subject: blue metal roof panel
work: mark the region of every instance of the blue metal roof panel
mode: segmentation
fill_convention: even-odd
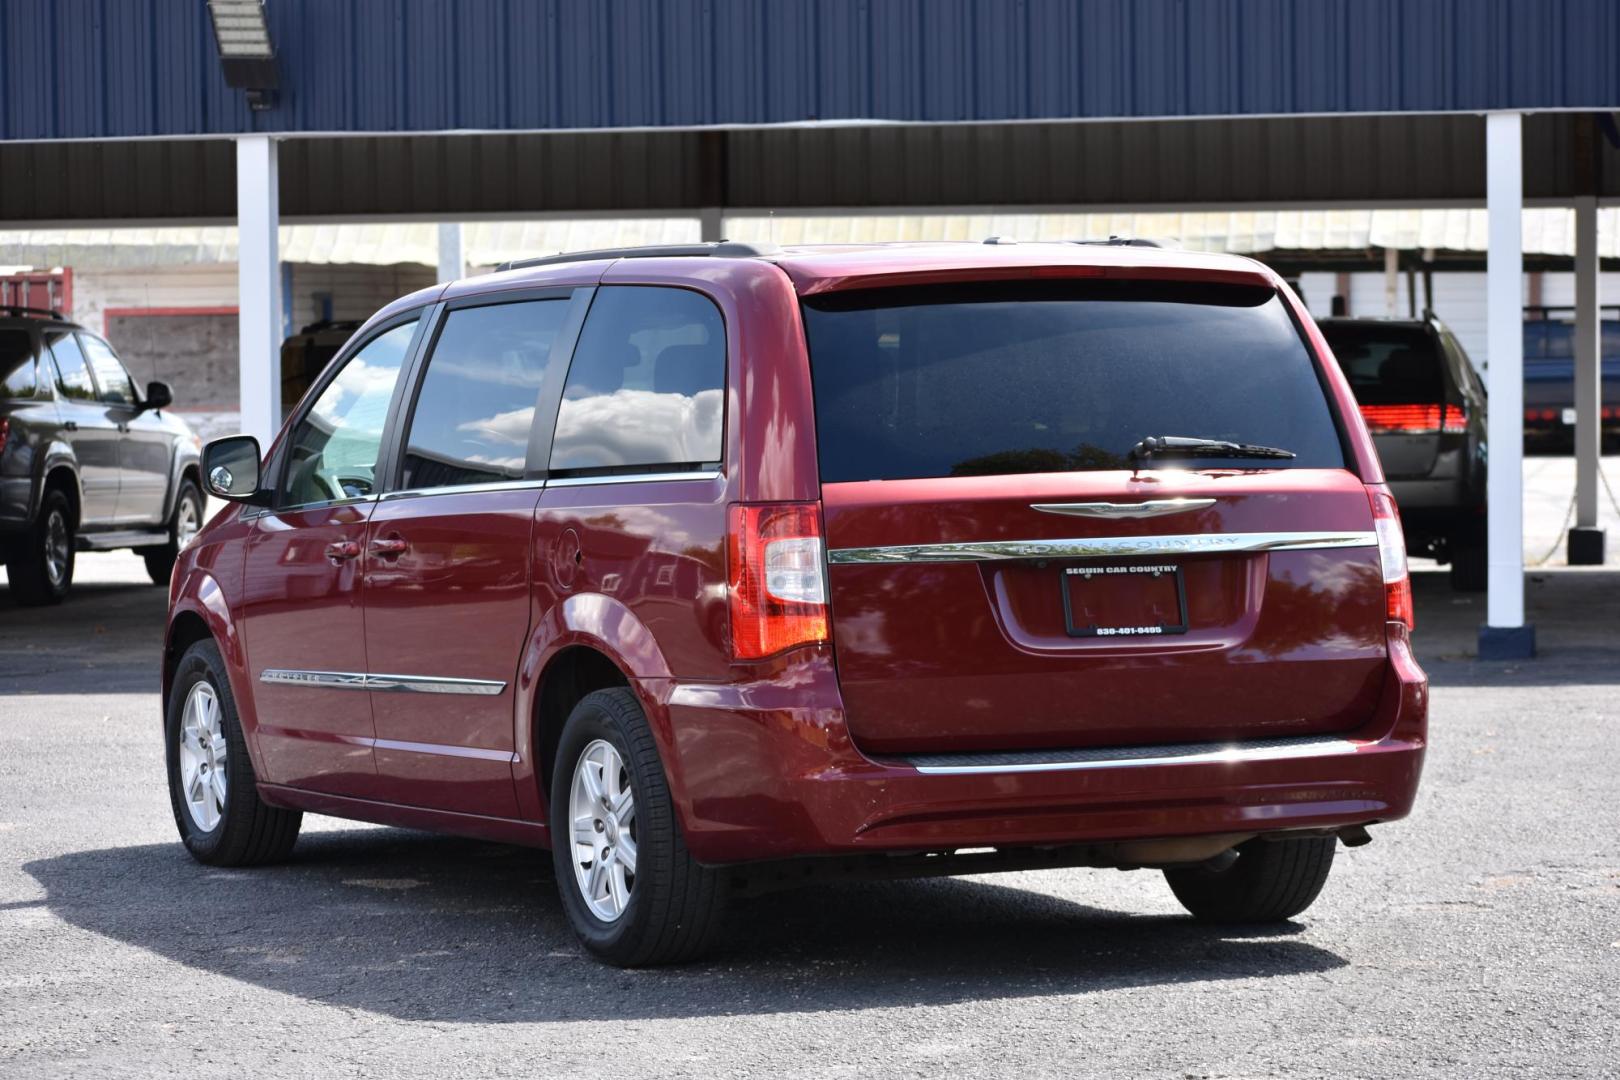
[[[290,132],[391,132],[781,124],[817,120],[972,121],[1620,107],[1620,6],[1609,0],[981,0],[268,0],[283,92],[278,107],[256,114],[224,83],[202,0],[8,0],[0,6],[0,139],[31,139]]]

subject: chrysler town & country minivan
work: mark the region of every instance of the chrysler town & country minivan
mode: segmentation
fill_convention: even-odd
[[[590,952],[624,966],[688,959],[714,940],[728,896],[830,877],[968,873],[1038,867],[1159,867],[1179,901],[1200,919],[1253,922],[1292,918],[1317,897],[1339,843],[1410,811],[1426,743],[1427,684],[1408,643],[1413,607],[1398,516],[1349,386],[1299,300],[1269,269],[1245,259],[1112,244],[937,244],[789,249],[725,243],[556,256],[412,294],[376,313],[318,378],[266,454],[246,436],[209,444],[203,479],[228,504],[182,552],[173,577],[162,679],[173,812],[186,847],[205,864],[248,865],[286,857],[306,811],[550,848],[566,916]]]

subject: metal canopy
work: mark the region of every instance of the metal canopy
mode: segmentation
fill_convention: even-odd
[[[287,138],[280,152],[281,215],[287,221],[516,218],[546,214],[663,214],[707,208],[784,212],[847,208],[1283,207],[1400,205],[1409,207],[1483,205],[1484,120],[1476,116],[1390,115],[1181,121],[791,128],[700,132],[669,131]],[[146,140],[96,143],[0,143],[0,227],[25,224],[228,223],[235,219],[235,158],[229,140]],[[1591,114],[1541,114],[1524,120],[1526,201],[1567,204],[1579,194],[1620,202],[1620,153]]]

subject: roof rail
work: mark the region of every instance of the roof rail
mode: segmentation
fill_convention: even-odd
[[[782,249],[773,244],[722,241],[693,244],[648,245],[573,252],[541,257],[503,262],[496,267],[497,272],[552,264],[609,259],[703,256],[726,258],[751,258],[768,257],[782,254]]]
[[[1090,239],[1069,241],[1072,243],[1082,245],[1107,246],[1124,246],[1158,248],[1163,246],[1157,242],[1148,239],[1111,235],[1105,240]]]
[[[52,309],[47,309],[16,305],[0,305],[0,312],[13,317],[41,317],[48,318],[58,321],[67,321],[60,311]]]

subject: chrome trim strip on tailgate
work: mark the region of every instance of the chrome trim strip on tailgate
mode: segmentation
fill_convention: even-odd
[[[1065,771],[1143,767],[1184,764],[1235,764],[1284,759],[1349,754],[1356,752],[1357,744],[1339,737],[1307,736],[1271,738],[1231,743],[1199,743],[1054,751],[1050,750],[996,753],[922,754],[903,756],[899,760],[926,775],[967,775]]]
[[[970,542],[835,549],[828,552],[829,564],[969,562],[1032,559],[1132,556],[1142,557],[1339,548],[1377,547],[1376,533],[1370,532],[1271,532]]]
[[[316,688],[491,696],[500,694],[507,684],[502,681],[467,679],[450,677],[277,669],[265,669],[258,680],[264,684],[312,687]]]
[[[1179,497],[1126,503],[1102,502],[1068,503],[1030,503],[1032,509],[1043,512],[1071,516],[1116,519],[1141,519],[1204,509],[1217,503],[1215,498]]]

